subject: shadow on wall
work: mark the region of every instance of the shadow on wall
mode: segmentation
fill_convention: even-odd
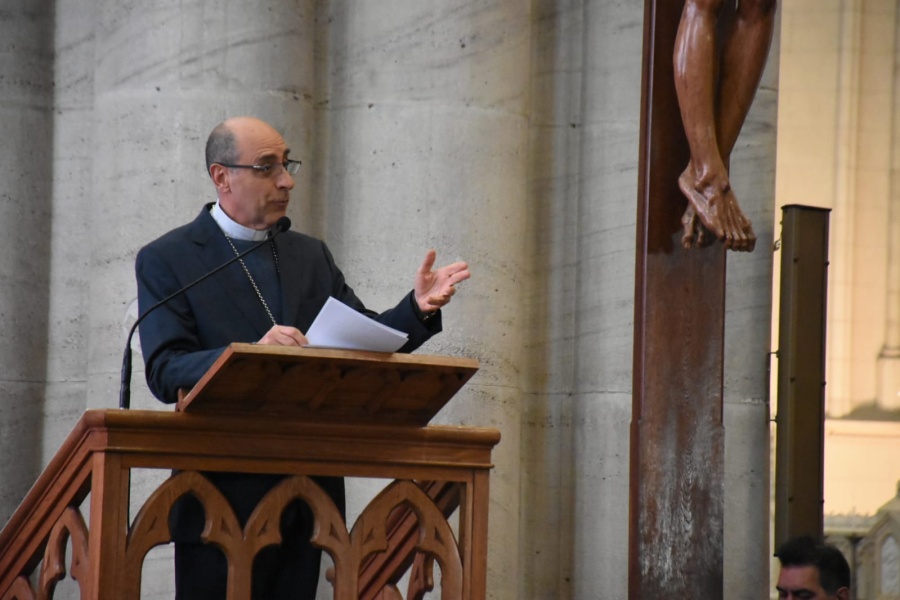
[[[53,58],[54,13],[51,2],[23,5],[0,16],[0,82],[0,155],[6,157],[3,175],[0,179],[0,237],[5,241],[5,251],[0,254],[0,381],[0,454],[16,460],[5,460],[0,470],[0,522],[6,522],[40,472],[47,385],[48,345],[51,341],[48,324],[50,308],[51,238],[54,115]]]

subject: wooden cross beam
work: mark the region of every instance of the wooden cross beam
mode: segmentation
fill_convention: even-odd
[[[674,83],[673,52],[684,0],[645,0],[645,12],[638,197],[633,402],[631,445],[629,570],[629,599],[633,600],[669,597],[721,598],[723,593],[723,501],[724,455],[722,412],[725,276],[725,245],[718,243],[706,248],[685,250],[681,243],[681,217],[688,205],[677,184],[690,157]]]

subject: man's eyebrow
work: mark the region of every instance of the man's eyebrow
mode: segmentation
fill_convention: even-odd
[[[288,156],[290,149],[286,149],[282,155],[280,155],[274,152],[271,152],[258,156],[256,160],[266,162],[278,162],[282,160]]]

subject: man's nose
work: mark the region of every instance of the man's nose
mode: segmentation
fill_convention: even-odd
[[[285,169],[281,168],[279,173],[276,182],[277,187],[290,190],[294,187],[295,183],[293,176]]]

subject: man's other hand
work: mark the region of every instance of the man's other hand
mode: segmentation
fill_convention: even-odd
[[[431,313],[449,303],[456,290],[455,285],[471,277],[466,262],[456,262],[432,271],[436,258],[436,251],[432,249],[426,253],[426,257],[416,273],[414,289],[415,299],[422,313]]]

